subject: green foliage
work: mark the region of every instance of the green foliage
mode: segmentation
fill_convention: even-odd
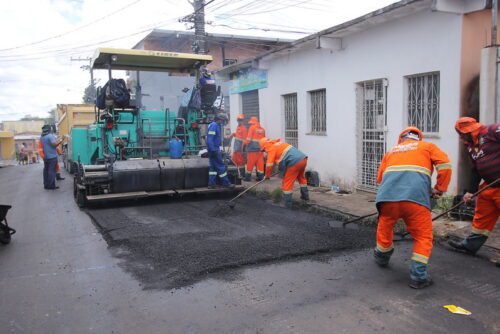
[[[274,203],[278,203],[282,200],[283,196],[283,193],[281,188],[275,188],[271,193],[271,197]]]
[[[452,207],[453,203],[454,196],[449,195],[445,195],[436,200],[436,204],[435,209],[440,210],[438,211],[443,212],[450,209]]]

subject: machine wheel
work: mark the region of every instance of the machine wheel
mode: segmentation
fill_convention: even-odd
[[[75,200],[78,206],[78,207],[82,208],[86,206],[87,202],[85,191],[77,188]]]
[[[2,224],[0,222],[0,243],[3,244],[9,244],[11,240],[11,234],[8,228],[7,228]]]

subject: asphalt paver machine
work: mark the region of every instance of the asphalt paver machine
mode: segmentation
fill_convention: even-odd
[[[109,82],[97,92],[94,123],[85,128],[72,128],[68,145],[68,154],[72,157],[74,176],[74,196],[78,206],[84,206],[89,203],[121,199],[180,194],[234,191],[222,188],[208,189],[208,178],[209,160],[201,154],[206,145],[200,135],[200,128],[212,119],[217,113],[222,112],[220,90],[212,83],[202,86],[199,79],[201,69],[212,60],[212,56],[171,52],[101,48],[96,51],[92,64],[94,70],[100,69],[108,71]],[[183,73],[194,76],[196,80],[194,87],[186,90],[182,105],[178,111],[164,110],[144,110],[141,105],[140,71]],[[124,81],[113,79],[113,70],[137,71],[137,81],[134,94],[130,97]],[[228,174],[232,182],[239,184],[236,167],[228,166]],[[243,188],[237,185],[236,190]]]

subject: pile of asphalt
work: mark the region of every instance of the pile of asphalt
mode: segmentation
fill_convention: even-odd
[[[122,259],[122,266],[139,280],[145,289],[169,289],[189,285],[206,278],[208,273],[223,272],[230,269],[321,254],[333,254],[348,250],[354,250],[372,247],[375,239],[373,229],[354,230],[330,227],[329,218],[297,210],[289,210],[248,195],[239,200],[235,208],[217,217],[212,217],[208,214],[215,205],[220,205],[221,201],[195,199],[171,201],[167,203],[160,203],[108,208],[94,208],[87,211],[104,236],[114,255]]]

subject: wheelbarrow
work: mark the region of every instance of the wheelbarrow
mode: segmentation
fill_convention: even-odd
[[[12,207],[9,205],[0,205],[0,243],[3,244],[9,244],[11,240],[11,235],[15,234],[16,230],[10,227],[9,226],[6,217],[8,210]]]

